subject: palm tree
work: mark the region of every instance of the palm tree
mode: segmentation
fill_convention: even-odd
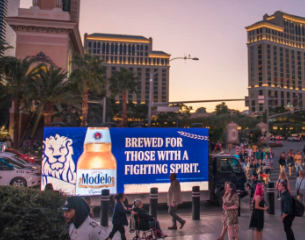
[[[99,56],[89,55],[91,54],[86,54],[82,56],[78,54],[73,56],[73,60],[72,61],[74,69],[72,73],[70,78],[72,82],[76,85],[76,87],[80,92],[82,96],[82,126],[87,126],[88,104],[89,92],[93,92],[99,94],[103,91],[103,84],[105,83],[104,79],[104,75],[106,72],[106,67],[102,65],[102,61]]]
[[[73,106],[80,107],[81,99],[71,87],[71,82],[67,80],[67,72],[52,65],[49,67],[40,68],[37,73],[32,82],[31,100],[37,104],[38,114],[38,121],[41,115],[45,116],[44,117],[44,126],[50,126],[52,117],[54,114],[54,110],[56,106],[58,110],[61,109],[60,105],[64,104]]]
[[[126,127],[127,125],[127,116],[126,107],[127,95],[127,91],[130,93],[136,92],[136,87],[138,83],[138,78],[134,76],[133,72],[130,71],[125,68],[123,68],[119,71],[115,72],[109,80],[109,90],[115,95],[121,94],[122,96],[122,126]]]
[[[12,100],[12,104],[14,107],[14,125],[13,144],[15,148],[19,148],[19,113],[22,107],[27,107],[29,103],[28,99],[29,93],[29,89],[30,83],[38,68],[38,67],[32,68],[32,64],[36,61],[34,59],[28,58],[21,60],[11,57],[4,57],[1,59],[2,71],[2,76],[0,79],[1,84],[5,90],[4,95],[10,96]]]
[[[3,58],[4,52],[9,49],[10,49],[14,48],[6,44],[4,40],[2,39],[0,39],[0,58]]]

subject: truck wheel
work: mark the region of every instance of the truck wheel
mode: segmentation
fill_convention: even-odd
[[[25,180],[25,179],[18,177],[16,178],[14,178],[10,183],[10,185],[17,187],[26,187],[27,185],[26,181]]]
[[[222,190],[219,191],[216,196],[218,206],[222,206],[223,203],[222,198],[225,192],[223,188]]]

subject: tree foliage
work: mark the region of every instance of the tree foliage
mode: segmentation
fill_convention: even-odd
[[[224,103],[226,102],[222,102],[221,104],[216,105],[215,109],[217,117],[219,115],[225,114],[228,114],[229,112],[228,106]]]
[[[8,186],[9,187],[0,186],[0,240],[20,240],[29,239],[34,240],[55,239],[64,240],[69,239],[68,234],[68,227],[65,223],[62,210],[60,209],[64,204],[66,198],[62,196],[57,192],[48,191],[44,192],[40,192],[40,190],[28,188],[19,188]]]
[[[82,97],[82,126],[87,126],[88,105],[89,97],[89,92],[93,94],[102,94],[105,90],[104,83],[105,85],[105,80],[104,76],[106,72],[106,68],[103,63],[99,56],[87,54],[83,56],[79,54],[75,54],[72,61],[74,68],[73,72],[71,74],[70,79],[74,84],[76,89],[81,93]]]
[[[71,81],[67,81],[67,72],[60,68],[52,66],[48,67],[46,66],[43,68],[39,68],[32,82],[31,81],[32,90],[30,94],[31,96],[31,100],[36,103],[37,107],[41,112],[44,117],[45,126],[50,126],[52,115],[53,117],[56,107],[59,112],[62,108],[63,103],[68,105],[80,108],[81,103],[81,99],[79,94],[71,88]]]
[[[120,71],[116,71],[109,80],[109,89],[114,96],[117,95],[121,95],[122,99],[122,126],[127,127],[127,107],[126,109],[127,103],[127,92],[130,94],[136,92],[136,88],[138,84],[138,77],[135,76],[132,72],[125,68],[121,68],[121,70]]]

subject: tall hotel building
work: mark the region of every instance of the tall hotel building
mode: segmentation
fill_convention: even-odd
[[[278,11],[271,15],[264,15],[263,20],[246,27],[248,35],[247,39],[248,51],[248,94],[249,114],[260,114],[266,110],[267,100],[274,107],[280,106],[283,107],[290,107],[303,108],[305,101],[305,18],[292,15]],[[259,103],[259,98],[265,98],[264,103]]]
[[[139,80],[137,88],[137,93],[127,93],[127,100],[137,104],[144,103],[148,103],[149,97],[149,83],[150,73],[155,74],[153,78],[153,102],[166,102],[169,98],[169,61],[170,55],[161,51],[153,51],[152,47],[152,38],[146,38],[141,36],[95,33],[89,35],[85,33],[84,47],[85,45],[85,51],[94,55],[100,55],[104,62],[107,68],[107,74],[106,78],[109,79],[115,71],[120,71],[121,68],[126,68],[131,71],[137,76]],[[122,100],[117,95],[116,100]],[[108,91],[107,95],[110,96],[111,93]]]
[[[9,56],[15,56],[16,48],[16,34],[14,30],[4,21],[4,17],[18,16],[18,10],[20,2],[20,0],[1,0],[0,3],[0,37],[7,45],[12,47],[12,48],[5,51],[4,55]]]

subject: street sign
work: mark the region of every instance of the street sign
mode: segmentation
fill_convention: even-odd
[[[172,107],[162,106],[158,106],[157,109],[158,112],[177,112],[179,111],[179,107]]]

